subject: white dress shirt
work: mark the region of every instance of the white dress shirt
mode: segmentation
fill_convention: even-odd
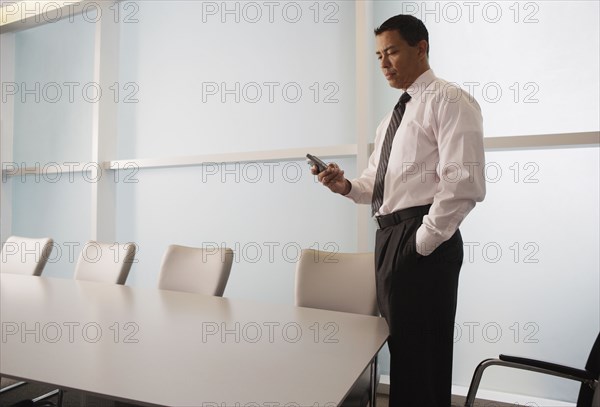
[[[383,202],[376,215],[385,215],[402,209],[429,204],[433,204],[416,234],[416,251],[422,255],[429,255],[442,243],[450,238],[476,203],[482,201],[485,195],[483,132],[481,109],[474,98],[456,85],[436,77],[431,69],[421,75],[406,91],[411,97],[394,139],[385,178]],[[375,146],[367,167],[360,177],[351,181],[352,188],[347,196],[356,203],[371,204],[374,183],[381,149],[392,114],[391,111],[377,127]]]

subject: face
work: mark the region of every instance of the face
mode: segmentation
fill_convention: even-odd
[[[390,30],[382,33],[376,36],[376,54],[380,62],[380,66],[384,75],[391,87],[399,89],[406,89],[424,72],[429,69],[427,57],[427,42],[423,40],[414,46],[410,46],[401,36],[398,31]]]

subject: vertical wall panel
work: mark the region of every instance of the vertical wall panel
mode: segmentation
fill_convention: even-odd
[[[29,167],[37,170],[37,174],[13,177],[5,186],[12,189],[12,221],[11,234],[34,237],[48,236],[54,238],[56,246],[43,274],[52,277],[72,278],[75,262],[83,244],[90,236],[91,216],[90,212],[92,179],[89,173],[80,171],[96,165],[90,162],[92,149],[92,106],[102,97],[98,85],[93,82],[93,66],[95,17],[90,7],[89,15],[72,17],[15,33],[15,78],[12,84],[3,83],[3,96],[14,102],[14,130],[14,149],[12,160],[17,168]],[[9,92],[4,92],[10,85],[14,85]]]

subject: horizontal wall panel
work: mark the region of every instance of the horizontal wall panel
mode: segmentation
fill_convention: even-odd
[[[95,23],[79,15],[70,19],[66,19],[18,32],[15,34],[15,82],[2,82],[3,103],[10,98],[14,103],[14,161],[32,166],[39,164],[43,167],[46,163],[89,162],[91,154],[92,114],[93,107],[103,96],[107,97],[108,89],[103,89],[93,79],[94,38]]]
[[[474,370],[478,363],[487,358],[496,357],[501,353],[525,356],[575,366],[584,367],[591,346],[600,328],[600,284],[598,247],[600,243],[599,220],[600,153],[598,147],[590,148],[487,152],[484,172],[487,183],[487,196],[468,216],[461,227],[465,256],[461,273],[456,321],[453,384],[468,387]],[[550,399],[575,401],[578,385],[569,381],[497,368],[487,371],[481,388],[516,394],[526,394]],[[389,354],[385,347],[381,353],[381,372],[389,375]],[[369,232],[370,245],[374,248],[375,226],[372,222]]]
[[[422,20],[428,29],[430,38],[430,64],[436,75],[460,86],[474,96],[483,109],[485,137],[596,131],[600,128],[600,58],[597,51],[600,47],[600,4],[596,1],[480,1],[476,2],[432,1],[380,1],[374,1],[374,28],[395,14],[410,14]],[[378,61],[372,56],[375,69],[374,90],[376,95],[374,112],[376,120],[380,120],[395,104],[399,96],[398,91],[391,90],[378,68]],[[586,40],[573,42],[564,32]]]
[[[119,117],[119,159],[264,150],[355,143],[355,90],[354,47],[347,45],[354,42],[354,6],[352,2],[187,2],[123,2],[123,15],[133,14],[135,21],[123,22],[121,28],[120,81],[124,102]]]
[[[123,176],[117,184],[117,237],[119,241],[135,241],[139,248],[138,261],[133,267],[129,283],[136,286],[156,287],[161,259],[168,245],[175,244],[209,249],[224,246],[232,248],[235,252],[231,276],[225,293],[227,297],[246,298],[269,302],[293,303],[295,263],[302,247],[331,251],[354,252],[356,248],[356,215],[354,203],[332,193],[317,182],[304,161],[263,162],[214,164],[204,166],[160,169],[145,169],[135,172],[120,171]],[[355,159],[339,159],[339,163],[353,177]]]
[[[455,384],[468,386],[475,366],[484,358],[497,357],[500,353],[522,355],[569,365],[583,367],[592,344],[600,328],[600,284],[598,248],[600,244],[599,233],[599,150],[592,148],[487,152],[486,158],[487,197],[477,205],[461,227],[465,246],[465,259],[461,274],[455,336]],[[505,369],[490,369],[490,375],[482,384],[483,388],[560,400],[575,401],[577,385],[566,380],[559,381],[545,377],[521,376]]]
[[[61,174],[49,174],[27,175],[10,178],[7,182],[11,184],[12,188],[13,207],[12,234],[27,237],[52,237],[55,243],[53,251],[44,270],[43,275],[50,277],[73,278],[76,261],[82,249],[84,243],[89,239],[91,220],[91,189],[95,180],[87,174],[77,173],[65,173]]]

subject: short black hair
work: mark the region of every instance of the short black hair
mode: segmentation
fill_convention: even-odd
[[[429,55],[429,38],[428,31],[423,22],[419,19],[411,15],[401,14],[390,18],[374,31],[376,36],[387,31],[397,31],[404,40],[411,46],[415,46],[422,40],[427,41],[427,55]]]

